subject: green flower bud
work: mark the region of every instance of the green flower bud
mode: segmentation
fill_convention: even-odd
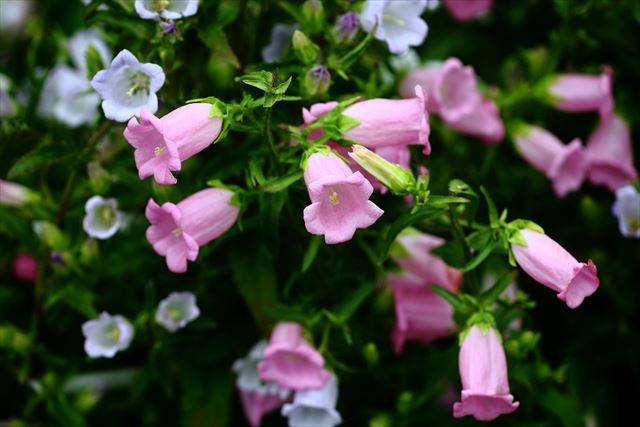
[[[360,145],[354,145],[351,152],[349,154],[352,159],[357,162],[359,166],[366,170],[391,191],[395,194],[400,195],[412,194],[416,188],[416,179],[411,171],[399,165],[392,163],[370,150]]]
[[[298,59],[305,64],[310,64],[314,62],[318,56],[320,49],[317,45],[312,42],[302,31],[296,30],[293,35],[292,41],[294,52]]]

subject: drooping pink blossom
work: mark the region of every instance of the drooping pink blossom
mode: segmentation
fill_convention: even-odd
[[[463,276],[460,270],[453,268],[448,265],[439,257],[431,253],[431,251],[444,244],[445,240],[439,237],[425,233],[418,232],[417,230],[410,228],[401,232],[395,243],[394,249],[391,253],[392,259],[406,271],[419,278],[422,283],[430,290],[431,285],[436,284],[445,288],[452,292],[456,292],[461,284]]]
[[[587,162],[585,152],[580,139],[576,138],[567,145],[563,144],[558,138],[546,130],[535,126],[523,126],[521,131],[516,134],[514,139],[517,149],[526,161],[552,181],[554,190],[558,197],[563,197],[570,192],[579,188],[584,180],[586,174]]]
[[[298,323],[288,322],[279,322],[272,332],[269,343],[264,353],[264,358],[258,365],[259,376],[264,381],[273,381],[280,387],[288,389],[297,390],[322,387],[329,378],[330,374],[324,367],[324,357],[304,339],[302,327]]]
[[[496,103],[485,97],[470,113],[455,121],[449,122],[446,124],[456,131],[476,137],[480,139],[487,144],[492,144],[501,142],[504,138],[504,125],[501,119]]]
[[[35,258],[30,254],[19,254],[14,258],[13,263],[13,268],[14,274],[17,279],[21,281],[28,282],[34,282],[37,277],[37,262]]]
[[[610,66],[603,66],[603,73],[599,76],[573,73],[563,74],[559,75],[552,80],[547,90],[551,100],[552,105],[559,110],[569,112],[584,112],[599,111],[602,117],[607,117],[611,115],[613,108],[612,83],[612,76],[613,72]]]
[[[456,21],[463,22],[470,21],[481,17],[487,14],[493,5],[493,0],[444,0],[444,6],[450,14]]]
[[[447,123],[459,120],[466,115],[470,114],[481,101],[481,96],[478,90],[475,72],[471,66],[464,66],[458,58],[449,58],[443,63],[410,72],[400,84],[400,92],[403,97],[413,97],[414,87],[420,85],[428,96],[427,108],[429,112],[437,114]]]
[[[593,294],[599,286],[599,280],[595,264],[590,259],[587,264],[579,262],[559,244],[544,234],[525,227],[519,232],[527,243],[527,247],[514,243],[510,246],[518,265],[530,276],[538,282],[558,292],[558,298],[566,302],[567,306],[573,309],[578,307],[585,298]]]
[[[396,319],[394,329],[391,336],[393,348],[396,354],[401,354],[406,340],[411,340],[426,343],[448,336],[457,328],[453,318],[453,309],[450,304],[437,294],[419,277],[411,273],[406,272],[402,274],[387,274],[387,283],[393,293]]]
[[[400,145],[424,145],[423,154],[430,154],[431,148],[429,141],[430,128],[428,122],[428,114],[426,110],[426,97],[421,87],[415,86],[415,97],[408,99],[396,100],[380,98],[360,101],[344,109],[343,115],[354,118],[360,122],[357,126],[343,132],[343,137],[369,148],[376,148],[381,146]]]
[[[372,225],[384,212],[369,199],[373,191],[373,187],[365,177],[359,172],[354,172],[335,154],[315,153],[308,158],[304,177],[312,204],[304,208],[304,218],[307,231],[312,234],[325,236],[325,243],[330,244],[340,243],[350,240],[358,228],[366,228]]]
[[[153,175],[158,184],[165,185],[175,184],[177,181],[171,172],[180,170],[182,162],[203,150],[213,143],[220,133],[222,126],[222,119],[218,117],[210,117],[212,105],[207,103],[194,103],[179,107],[161,118],[158,118],[146,109],[142,108],[140,122],[131,117],[123,135],[135,149],[134,156],[141,180]]]
[[[39,194],[20,184],[3,180],[0,180],[0,205],[13,206],[18,207],[30,202],[36,202],[39,198]]]
[[[633,164],[633,154],[630,131],[626,122],[619,115],[612,115],[611,117],[602,119],[599,125],[590,136],[587,142],[586,151],[588,166],[588,178],[592,183],[606,186],[610,191],[614,192],[622,186],[637,178],[638,174]]]
[[[187,271],[187,260],[195,261],[201,246],[217,238],[229,229],[235,222],[239,213],[239,207],[231,203],[232,192],[224,189],[216,188],[209,188],[193,194],[176,205],[168,202],[160,206],[150,198],[146,208],[145,214],[151,225],[146,232],[147,239],[158,255],[165,256],[169,270],[176,273],[181,273]]]
[[[514,398],[509,389],[506,356],[498,332],[492,327],[483,327],[474,325],[467,331],[459,353],[459,370],[463,389],[461,393],[461,401],[454,403],[453,410],[454,417],[459,418],[470,414],[478,421],[490,421],[501,415],[511,413],[518,408],[520,402],[513,402]]]

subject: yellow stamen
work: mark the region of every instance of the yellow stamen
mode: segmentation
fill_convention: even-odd
[[[173,320],[175,321],[179,319],[180,317],[180,311],[174,308],[169,308],[167,312],[169,317]]]
[[[113,224],[115,217],[112,207],[109,205],[103,205],[105,206],[101,206],[98,210],[98,215],[100,219],[101,222],[105,225],[109,226]]]
[[[114,325],[108,335],[110,339],[111,339],[114,341],[118,341],[120,337],[120,329],[116,326]]]
[[[165,9],[170,5],[170,1],[168,0],[156,0],[153,2],[153,6],[152,6],[155,11],[159,12]]]
[[[331,204],[334,205],[334,206],[339,204],[338,194],[337,193],[334,188],[330,186],[329,189],[329,199]]]
[[[180,237],[182,233],[181,229],[179,228],[177,228],[172,231],[172,232],[176,237]]]
[[[159,156],[167,150],[167,147],[165,146],[161,146],[163,147],[155,147],[154,152],[155,156]]]
[[[391,15],[384,15],[382,16],[383,20],[385,20],[390,21],[398,25],[403,26],[405,25],[405,21],[395,16]]]

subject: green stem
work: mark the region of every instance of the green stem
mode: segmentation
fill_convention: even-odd
[[[274,161],[274,163],[277,167],[279,163],[279,160],[274,141],[273,136],[271,129],[271,122],[272,108],[266,108],[264,117],[263,130],[263,137],[267,140],[270,151]]]
[[[470,261],[472,257],[470,248],[467,242],[462,228],[460,224],[453,204],[449,204],[449,215],[453,229],[454,238],[460,243],[464,254],[465,264]],[[474,269],[467,273],[469,288],[470,294],[477,295],[480,293],[481,289],[476,270]]]

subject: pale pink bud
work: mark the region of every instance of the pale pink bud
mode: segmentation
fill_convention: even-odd
[[[456,21],[463,22],[470,21],[481,17],[487,14],[493,5],[493,0],[444,0],[444,5],[450,14]]]
[[[518,408],[520,402],[513,402],[514,398],[509,389],[506,356],[498,332],[493,328],[474,325],[467,332],[459,353],[459,370],[463,389],[461,393],[461,402],[454,403],[453,410],[454,417],[459,418],[470,414],[478,421],[490,421],[501,415],[511,413]]]
[[[160,206],[150,198],[146,208],[145,214],[151,225],[146,232],[147,239],[158,255],[165,256],[169,270],[176,273],[181,273],[187,271],[187,259],[194,262],[199,252],[199,247],[217,238],[229,229],[235,223],[239,213],[239,207],[231,203],[232,192],[224,189],[216,188],[209,188],[193,194],[176,205],[168,202]]]
[[[262,361],[257,365],[260,378],[264,381],[274,381],[279,387],[297,390],[322,387],[329,378],[330,374],[324,367],[324,359],[321,354],[310,345],[303,337],[303,330],[299,324],[291,322],[282,322],[277,324],[272,333]]]
[[[370,148],[376,148],[381,146],[402,145],[409,145],[413,144],[424,145],[423,154],[430,154],[431,148],[428,140],[430,131],[428,120],[428,114],[425,107],[426,97],[421,87],[415,86],[415,97],[401,100],[381,99],[382,98],[361,101],[350,106],[344,110],[343,115],[354,118],[359,121],[358,125],[343,132],[343,137]]]
[[[396,320],[393,332],[391,337],[394,350],[396,354],[400,354],[407,340],[412,340],[427,343],[450,335],[457,328],[453,318],[453,309],[450,304],[434,292],[421,278],[410,273],[402,275],[388,274],[387,279],[388,285],[393,291]]]
[[[603,73],[599,76],[572,73],[559,75],[552,80],[547,90],[549,95],[552,97],[551,102],[555,108],[562,111],[571,112],[582,112],[599,111],[603,117],[609,116],[612,112],[613,107],[612,88],[612,69],[608,66],[603,66]]]
[[[368,228],[384,213],[379,207],[369,200],[374,188],[360,172],[353,172],[339,157],[332,153],[326,154],[317,152],[309,157],[304,174],[305,183],[312,203],[304,209],[304,219],[307,231],[312,234],[325,236],[325,243],[330,244],[340,243],[350,240],[358,228]]]
[[[576,138],[566,146],[556,137],[544,129],[533,126],[523,126],[516,134],[514,140],[517,148],[524,159],[553,182],[553,188],[558,197],[563,197],[568,193],[579,188],[585,178],[587,163],[585,153],[580,140]]]
[[[612,115],[611,117],[603,119],[588,140],[586,148],[588,163],[588,179],[595,184],[603,185],[615,193],[617,189],[635,179],[638,175],[633,163],[633,154],[630,131],[627,124],[619,115]]]
[[[409,90],[419,84],[428,95],[428,101],[427,105],[428,111],[440,115],[446,123],[459,120],[464,116],[470,114],[481,101],[481,96],[477,89],[476,74],[471,66],[464,66],[458,58],[448,58],[445,63],[410,72],[400,85],[400,93],[404,96],[414,96]]]
[[[222,126],[222,119],[218,117],[210,117],[212,104],[206,103],[196,103],[183,106],[160,118],[143,108],[141,112],[140,123],[135,118],[131,118],[124,132],[124,136],[135,149],[134,156],[141,180],[153,175],[157,184],[166,185],[174,184],[178,182],[171,172],[181,170],[181,163],[203,150],[213,143],[220,134]]]
[[[21,281],[28,282],[34,282],[37,277],[37,261],[32,255],[28,254],[18,254],[14,259],[13,264],[13,268],[14,274],[17,279]]]
[[[476,105],[472,112],[462,117],[458,121],[447,122],[448,126],[455,130],[481,139],[487,144],[500,143],[504,137],[504,126],[499,114],[498,108],[492,100],[486,98]]]
[[[526,242],[527,246],[522,246],[516,243],[512,243],[511,248],[516,261],[523,270],[536,281],[558,292],[558,298],[566,302],[567,306],[573,309],[578,307],[586,297],[590,296],[597,290],[599,283],[596,267],[590,259],[587,264],[579,262],[559,244],[544,234],[525,227],[519,232]]]
[[[449,266],[439,257],[431,253],[431,251],[444,244],[445,240],[439,237],[424,233],[419,232],[412,227],[403,231],[398,237],[392,249],[391,254],[392,259],[405,270],[420,279],[424,285],[430,289],[431,285],[435,284],[443,287],[453,292],[457,291],[462,282],[462,273],[458,270]]]
[[[0,180],[0,205],[15,206],[20,206],[26,203],[39,200],[39,194],[22,185],[7,181]]]

